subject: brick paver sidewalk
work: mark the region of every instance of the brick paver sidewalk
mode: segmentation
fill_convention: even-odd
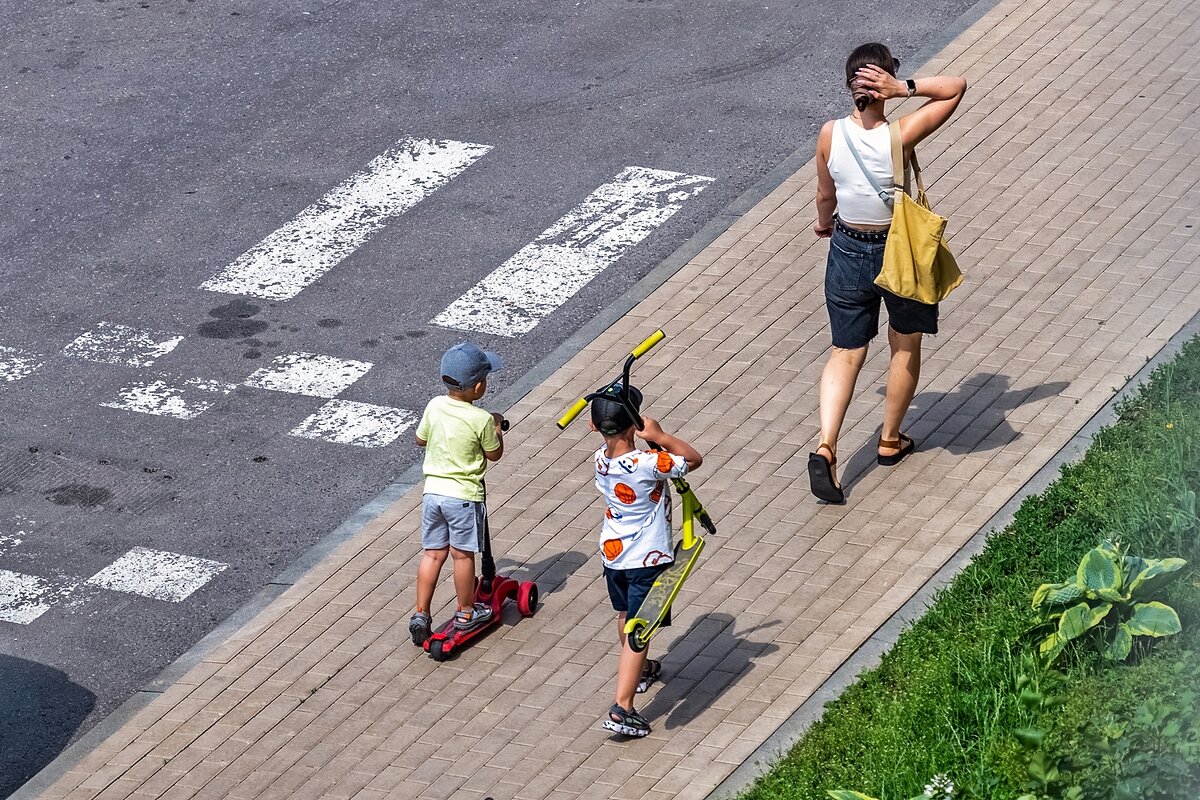
[[[514,407],[507,456],[489,474],[494,539],[503,568],[540,581],[545,603],[536,617],[501,627],[448,663],[438,664],[413,649],[406,632],[419,549],[419,493],[412,492],[325,561],[57,782],[44,797],[108,798],[702,798],[736,767],[1062,447],[1133,373],[1199,310],[1200,4],[1197,0],[1003,0],[921,71],[966,74],[972,87],[957,119],[921,149],[936,207],[945,214],[968,281],[945,307],[942,335],[928,340],[925,372],[910,426],[922,449],[897,469],[873,466],[886,347],[881,340],[868,363],[841,448],[851,494],[845,507],[820,507],[809,496],[804,463],[817,429],[815,389],[829,339],[821,286],[826,245],[812,236],[814,168],[802,168],[645,301]],[[611,614],[594,549],[600,505],[590,481],[589,455],[598,444],[582,423],[559,435],[552,421],[572,399],[605,379],[624,352],[658,326],[670,337],[636,369],[652,410],[708,454],[693,483],[721,527],[677,607],[675,627],[663,635],[666,680],[641,701],[656,730],[645,741],[614,740],[598,726],[611,698],[615,661]]]

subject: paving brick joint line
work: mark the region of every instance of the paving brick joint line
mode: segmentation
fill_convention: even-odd
[[[494,541],[501,571],[540,582],[544,603],[535,617],[507,622],[450,661],[438,665],[411,646],[406,629],[419,550],[419,492],[411,491],[341,546],[51,785],[44,798],[521,798],[704,798],[751,755],[1087,423],[1200,309],[1200,130],[1200,3],[1193,0],[1002,0],[920,70],[964,74],[971,86],[957,118],[921,147],[936,208],[945,214],[968,281],[943,308],[943,333],[927,341],[924,375],[908,426],[922,448],[894,470],[873,466],[887,348],[873,347],[841,440],[850,500],[845,507],[819,506],[809,496],[804,461],[818,429],[816,387],[829,342],[821,286],[826,245],[812,235],[815,170],[804,165],[656,290],[507,412],[516,421],[505,457],[488,472]],[[640,701],[655,731],[643,741],[616,740],[598,727],[616,674],[612,616],[594,552],[600,505],[591,485],[589,460],[596,443],[581,424],[560,435],[552,421],[579,393],[601,383],[620,356],[657,326],[669,336],[638,368],[637,379],[656,415],[707,454],[692,483],[721,528],[678,600],[675,625],[655,641],[667,678]]]

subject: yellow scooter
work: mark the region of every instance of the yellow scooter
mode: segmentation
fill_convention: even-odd
[[[670,479],[682,501],[682,522],[681,539],[675,546],[673,563],[660,574],[635,614],[627,619],[625,629],[630,647],[636,652],[641,652],[647,647],[650,640],[659,630],[683,584],[695,567],[706,542],[695,530],[696,520],[710,534],[716,534],[716,527],[684,478],[679,477]],[[634,420],[639,431],[643,428],[643,420],[630,399],[630,371],[634,362],[666,338],[663,330],[657,330],[634,349],[626,359],[621,375],[602,388],[579,399],[556,423],[561,431],[586,409],[592,400],[602,397],[619,401]]]

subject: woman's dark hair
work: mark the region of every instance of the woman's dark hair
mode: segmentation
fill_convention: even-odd
[[[895,77],[900,64],[899,60],[894,57],[887,46],[880,43],[873,42],[860,45],[851,52],[846,63],[846,86],[850,86],[858,70],[869,65],[876,65]]]

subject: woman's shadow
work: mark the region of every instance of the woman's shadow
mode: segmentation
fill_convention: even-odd
[[[1011,389],[1012,379],[1006,375],[995,373],[978,373],[960,382],[952,392],[923,391],[915,397],[905,418],[905,433],[916,439],[920,452],[939,448],[958,455],[1001,448],[1015,440],[1021,435],[1007,419],[1009,414],[1022,406],[1056,396],[1069,386],[1069,382],[1057,381],[1026,389]],[[851,484],[870,472],[876,464],[876,446],[873,438],[868,445],[856,451],[846,463],[843,482]],[[882,386],[877,392],[882,395],[886,391]]]
[[[696,619],[689,628],[663,656],[663,685],[641,712],[645,718],[652,721],[665,718],[664,726],[670,730],[686,725],[735,685],[739,677],[755,659],[775,651],[779,647],[768,640],[761,642],[750,639],[749,635],[781,624],[779,619],[739,632],[735,630],[736,620],[732,615],[725,613],[709,613]]]

